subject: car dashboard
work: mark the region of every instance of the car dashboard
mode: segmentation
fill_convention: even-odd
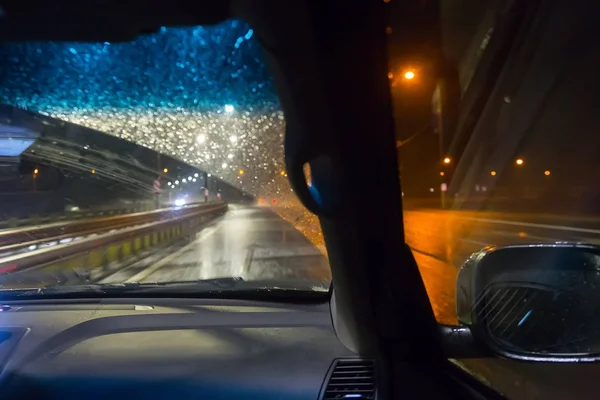
[[[325,399],[344,398],[367,399],[376,397],[375,363],[359,358],[339,341],[334,333],[328,304],[294,305],[277,303],[215,299],[93,299],[73,301],[37,301],[5,302],[0,311],[0,393],[2,398],[132,398],[288,399]]]

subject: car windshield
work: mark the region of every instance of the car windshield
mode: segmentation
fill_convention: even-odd
[[[230,20],[214,26],[172,29],[168,27],[125,43],[63,43],[46,42],[4,43],[0,46],[0,283],[2,289],[52,288],[53,293],[115,286],[121,283],[179,285],[187,293],[194,292],[190,282],[212,282],[197,287],[197,292],[214,288],[272,288],[328,291],[331,276],[318,220],[299,204],[289,184],[283,161],[284,116],[252,28],[240,21]]]
[[[600,240],[600,211],[598,178],[600,171],[599,112],[595,109],[600,94],[599,55],[594,39],[598,32],[596,5],[591,1],[578,2],[489,0],[440,1],[445,79],[438,84],[431,71],[432,59],[406,57],[406,53],[421,51],[415,45],[419,32],[413,37],[398,37],[400,25],[390,25],[390,80],[397,125],[397,142],[402,189],[406,241],[414,253],[438,322],[457,325],[457,299],[464,295],[456,287],[458,272],[472,254],[487,246],[502,248],[516,245],[584,242],[597,245]],[[498,278],[504,273],[504,283],[516,281],[522,286],[488,301],[489,314],[494,306],[499,313],[489,317],[490,330],[502,336],[503,344],[517,339],[543,351],[571,348],[587,354],[597,346],[597,290],[586,291],[597,287],[598,261],[592,250],[586,257],[569,259],[557,257],[541,258],[543,253],[498,264]],[[598,397],[597,364],[528,363],[492,358],[452,361],[510,399],[545,399],[594,398]],[[570,292],[551,295],[557,305],[542,310],[531,302],[551,293],[548,288]],[[552,276],[543,273],[562,266],[570,271]],[[514,275],[515,267],[539,273]],[[580,265],[586,270],[578,277],[570,273]],[[532,290],[532,284],[543,284],[543,289]],[[459,113],[452,115],[453,108],[459,103]],[[386,1],[391,11],[395,3]]]

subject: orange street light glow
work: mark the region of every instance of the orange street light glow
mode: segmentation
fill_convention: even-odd
[[[516,164],[518,165],[522,165],[524,164],[524,160],[520,158],[516,160]]]
[[[404,78],[408,80],[412,80],[415,76],[415,73],[412,71],[408,71],[404,73]]]
[[[491,171],[490,175],[491,173],[491,176],[496,176],[497,172],[496,174],[496,171]]]
[[[449,164],[451,161],[452,160],[448,157],[445,157],[443,161],[445,164]]]

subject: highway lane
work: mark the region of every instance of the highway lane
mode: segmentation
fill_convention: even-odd
[[[452,324],[456,323],[455,306],[455,282],[459,267],[470,254],[488,245],[499,245],[563,241],[579,241],[600,244],[600,221],[596,219],[564,216],[428,210],[408,210],[404,212],[406,240],[413,252],[419,267],[438,321]],[[479,359],[475,360],[460,360],[459,364],[493,387],[506,395],[508,399],[547,399],[596,398],[600,390],[600,382],[595,377],[600,375],[600,364],[561,365],[557,364],[534,364],[498,359]]]
[[[289,223],[281,218],[269,208],[230,205],[229,211],[199,232],[191,242],[175,249],[171,248],[158,257],[153,257],[152,262],[137,263],[103,280],[104,283],[123,282],[163,282],[193,280],[235,276],[248,280],[294,278],[322,281],[328,281],[331,277],[328,261],[320,250]]]
[[[593,219],[586,220],[581,218],[545,215],[541,216],[497,213],[427,210],[404,212],[406,240],[414,251],[459,266],[471,253],[489,245],[501,245],[564,241],[576,241],[600,244],[600,221]]]

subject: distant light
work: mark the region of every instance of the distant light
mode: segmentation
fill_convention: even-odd
[[[239,175],[244,175],[244,170],[242,169],[239,170]]]
[[[94,170],[93,168],[91,171],[92,174],[95,174],[96,172],[95,168]]]
[[[236,135],[231,135],[229,138],[229,140],[233,143],[237,142],[238,138]]]
[[[185,205],[185,200],[183,199],[176,199],[175,201],[175,205],[177,206],[181,206]]]
[[[188,179],[188,181],[191,181],[192,180],[192,176],[189,176]]]
[[[213,175],[209,173],[208,172],[207,177],[211,177]]]
[[[450,164],[451,162],[451,158],[449,157],[445,157],[443,160],[444,163],[446,164]]]
[[[36,175],[40,172],[39,171],[36,167],[33,172],[35,176]]]
[[[496,176],[497,172],[496,174],[496,171],[491,171],[490,174],[492,176]]]
[[[233,154],[228,154],[227,158],[229,159],[233,159],[234,155],[233,157]]]
[[[524,164],[524,160],[522,158],[518,158],[516,161],[517,166],[518,165],[522,165]]]
[[[194,178],[193,177],[192,182],[196,182],[197,180],[198,179]]]
[[[275,200],[274,198],[272,201],[273,204],[276,204],[277,202],[276,198]]]
[[[551,175],[551,171],[550,170],[546,170],[545,172],[544,170],[544,174],[545,176],[549,176]]]
[[[167,185],[170,186],[173,184],[170,182],[168,182]]]
[[[389,72],[387,76],[388,76],[388,79],[393,79],[394,76],[392,72]]]
[[[207,138],[205,134],[199,134],[196,139],[197,141],[197,143],[201,144],[205,142]]]
[[[182,183],[187,183],[187,181],[184,177],[184,179],[182,179]]]
[[[221,165],[222,168],[227,168],[228,164],[226,163],[222,163],[222,167]]]
[[[226,113],[232,113],[234,110],[234,106],[229,104],[226,104],[224,108]]]
[[[415,76],[415,73],[412,71],[408,71],[404,73],[404,78],[408,80],[412,80]]]
[[[281,172],[280,170],[280,175],[283,176],[286,174],[284,170],[282,170]]]
[[[440,176],[444,176],[446,174],[443,172],[444,171],[440,172]]]
[[[433,193],[434,192],[434,188],[430,188],[429,191]]]
[[[199,174],[198,173],[194,173],[194,177],[197,178],[199,177]]]
[[[163,171],[164,173],[168,173],[168,168],[164,168]]]
[[[180,181],[179,183],[179,180],[176,180],[175,183],[175,185],[179,185]]]

